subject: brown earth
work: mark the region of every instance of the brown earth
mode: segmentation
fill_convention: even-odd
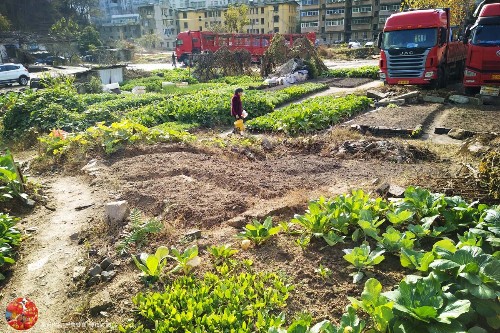
[[[441,118],[438,126],[448,128],[459,128],[474,132],[491,132],[500,133],[500,111],[498,106],[486,105],[478,106],[474,106],[455,106],[447,110],[446,111],[446,117]]]
[[[349,124],[355,124],[363,126],[377,127],[382,126],[390,128],[410,129],[414,129],[417,125],[426,123],[434,114],[440,110],[443,106],[439,104],[427,104],[423,105],[408,105],[396,107],[383,107],[356,117],[349,122]]]

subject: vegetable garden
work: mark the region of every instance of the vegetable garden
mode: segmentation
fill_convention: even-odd
[[[89,171],[96,202],[79,206],[73,210],[88,210],[97,216],[84,221],[85,230],[76,234],[74,241],[84,245],[89,254],[77,263],[89,267],[109,257],[121,277],[89,284],[88,268],[82,278],[73,276],[71,295],[81,295],[80,318],[114,323],[107,331],[131,333],[166,332],[357,333],[367,332],[394,333],[479,333],[500,331],[500,207],[412,186],[407,173],[418,173],[422,177],[447,168],[449,164],[419,159],[405,163],[330,157],[329,152],[344,138],[355,139],[358,134],[336,129],[336,125],[370,109],[371,99],[357,94],[303,98],[329,88],[323,83],[307,83],[275,89],[261,89],[261,78],[251,76],[225,77],[202,84],[190,76],[187,70],[179,69],[128,80],[121,86],[124,91],[139,85],[146,87],[146,94],[78,93],[73,81],[66,78],[51,80],[45,89],[0,95],[1,136],[8,145],[37,148],[39,155],[32,164],[46,177],[59,176],[51,171],[74,162],[79,169],[95,157],[97,171]],[[8,150],[0,158],[0,194],[4,213],[0,214],[0,280],[18,259],[16,252],[23,238],[14,213],[29,221],[29,214],[11,208],[41,197],[24,176]],[[227,131],[235,120],[229,115],[231,97],[236,87],[244,87],[243,105],[249,111],[248,136],[223,136],[216,132]],[[375,196],[366,180],[375,177],[404,178],[405,189],[400,199]],[[123,225],[110,227],[102,216],[103,202],[126,199],[133,209]],[[498,199],[497,152],[488,153],[478,168],[494,199]],[[108,288],[118,300],[104,310],[89,310],[88,294],[97,294]],[[322,76],[376,78],[373,66],[350,70],[330,70]],[[199,228],[203,236],[186,236],[187,229]],[[162,82],[189,82],[189,86],[166,85]],[[52,169],[43,168],[48,160]]]

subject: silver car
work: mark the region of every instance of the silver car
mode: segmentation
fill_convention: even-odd
[[[21,64],[6,63],[4,64],[0,64],[0,84],[5,84],[18,83],[21,85],[25,86],[29,83],[30,75],[27,69]]]

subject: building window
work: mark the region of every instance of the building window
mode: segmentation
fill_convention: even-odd
[[[275,27],[274,29],[274,33],[279,33],[279,27]]]
[[[186,19],[187,18],[187,14],[185,11],[183,14],[183,18]]]
[[[387,5],[381,5],[380,7],[380,11],[387,11],[389,10],[389,6]]]
[[[199,31],[203,31],[203,30],[202,26],[199,26]]]
[[[324,23],[326,23],[326,26],[343,26],[344,24],[344,19],[339,19],[335,20],[328,20]]]
[[[264,18],[261,18],[260,21],[263,26],[264,24]]]
[[[337,9],[330,9],[326,11],[326,14],[329,15],[340,14],[344,14],[345,12],[344,8],[339,8]]]
[[[368,37],[368,33],[367,32],[363,32],[363,39],[367,39]]]
[[[379,23],[385,23],[387,19],[389,16],[380,16],[379,19]]]
[[[359,37],[358,32],[355,32],[354,34],[354,38],[357,39],[358,39],[358,35]]]
[[[184,28],[187,29],[188,27],[188,23],[186,22],[184,22]]]
[[[320,2],[317,0],[302,0],[302,5],[316,5]]]
[[[390,8],[391,11],[399,11],[400,9],[400,5],[399,5],[395,4],[397,5],[392,5]]]
[[[370,4],[369,6],[365,6],[355,7],[352,8],[352,13],[367,13],[372,11],[372,7]]]
[[[205,28],[208,28],[209,24],[208,26],[208,22],[205,22]]]
[[[357,25],[369,24],[371,23],[371,19],[369,18],[353,18],[352,20],[352,24]]]
[[[302,22],[301,24],[301,28],[315,27],[319,27],[319,22],[317,21],[315,22]]]
[[[333,3],[341,3],[346,1],[344,0],[327,0],[327,3],[330,3],[328,4]]]
[[[279,16],[275,15],[277,16],[274,16],[274,22],[277,23],[279,22]]]
[[[264,14],[264,7],[261,7],[261,14]]]
[[[273,5],[273,8],[274,12],[278,12],[279,8],[276,4],[274,7]]]
[[[319,11],[317,10],[313,11],[303,11],[301,12],[301,16],[305,17],[308,16],[317,16],[319,15]]]

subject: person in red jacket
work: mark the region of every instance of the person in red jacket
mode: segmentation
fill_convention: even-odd
[[[237,121],[241,119],[242,122],[243,120],[243,110],[244,112],[242,105],[241,97],[243,93],[243,89],[241,88],[237,88],[231,100],[231,114],[236,120]],[[235,127],[234,132],[239,131],[243,131],[239,128]],[[235,123],[236,126],[236,121]]]

